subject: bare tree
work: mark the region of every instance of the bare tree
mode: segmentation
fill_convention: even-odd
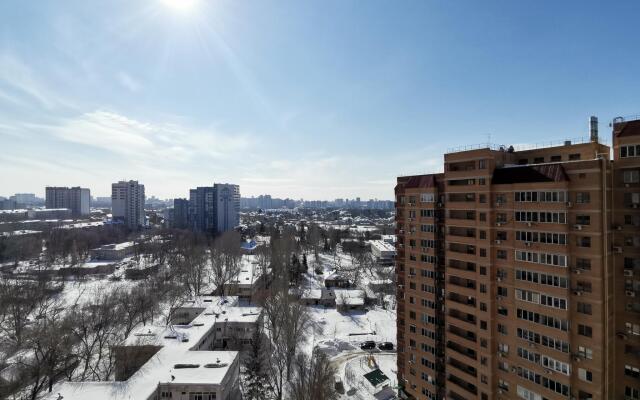
[[[241,261],[242,255],[240,251],[240,235],[234,231],[224,233],[214,240],[213,244],[210,249],[210,259],[211,263],[210,278],[211,283],[215,286],[216,293],[220,295],[224,294],[225,285],[237,279],[241,269]]]
[[[290,383],[290,396],[292,400],[334,400],[338,398],[334,385],[335,368],[331,365],[326,355],[315,348],[310,358],[307,354],[299,354],[296,358],[294,365],[294,377]]]
[[[46,390],[51,391],[55,382],[64,376],[68,376],[76,367],[78,363],[73,351],[75,341],[71,331],[71,320],[65,316],[64,308],[61,303],[55,301],[48,303],[36,317],[36,322],[30,326],[26,334],[21,353],[16,359],[15,366],[24,383],[28,383],[29,393],[29,398],[35,400],[41,391]]]

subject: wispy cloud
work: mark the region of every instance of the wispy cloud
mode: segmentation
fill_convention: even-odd
[[[139,81],[135,79],[130,75],[125,72],[121,71],[116,75],[116,78],[123,87],[131,92],[138,92],[141,90],[142,86]]]
[[[12,91],[10,92],[4,91],[3,98],[8,99],[14,103],[18,102],[24,104],[21,99],[23,98],[28,99],[47,109],[52,109],[57,107],[74,108],[74,106],[69,100],[64,98],[51,89],[37,76],[30,67],[17,57],[6,52],[0,53],[0,84]]]
[[[193,129],[173,124],[143,122],[115,112],[98,110],[63,120],[59,125],[49,127],[51,132],[59,138],[71,142],[101,149],[109,152],[139,159],[168,160],[185,162],[200,157],[220,159],[234,156],[240,151],[246,150],[252,142],[251,138],[246,135],[223,134],[209,130]]]

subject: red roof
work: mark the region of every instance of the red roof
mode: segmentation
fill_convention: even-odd
[[[631,121],[614,123],[613,129],[615,137],[627,136],[631,136],[640,135],[640,120],[635,120]]]
[[[404,177],[399,177],[398,180],[397,186],[395,187],[395,191],[406,189],[417,188],[432,188],[437,187],[436,175],[432,174],[426,175],[419,175]]]

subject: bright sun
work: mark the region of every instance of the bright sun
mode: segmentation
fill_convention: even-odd
[[[170,8],[183,12],[187,12],[193,9],[197,4],[199,0],[161,0],[163,4]]]

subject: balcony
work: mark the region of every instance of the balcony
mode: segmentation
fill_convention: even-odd
[[[447,300],[452,301],[459,304],[466,305],[464,306],[476,307],[476,301],[474,297],[466,296],[462,296],[456,293],[449,293],[447,299]]]
[[[458,237],[472,238],[476,238],[476,229],[472,228],[449,227],[448,231],[448,235]]]
[[[474,193],[450,193],[447,197],[447,202],[450,203],[458,202],[475,203],[476,199],[476,194]]]
[[[448,314],[447,315],[448,317],[464,323],[469,324],[469,328],[473,329],[476,325],[476,318],[474,315],[467,313],[454,309],[450,309]]]
[[[448,282],[449,284],[460,287],[468,289],[471,289],[475,291],[476,287],[476,282],[472,280],[461,278],[454,276],[450,276]]]
[[[464,244],[456,243],[450,243],[448,249],[448,250],[452,252],[470,255],[476,255],[476,247],[473,245]]]
[[[469,375],[474,378],[477,378],[477,369],[471,366],[465,364],[455,359],[450,357],[448,360],[448,364]]]
[[[449,210],[449,219],[453,220],[470,221],[474,221],[475,223],[476,217],[476,212],[472,210]]]
[[[465,340],[475,343],[477,342],[477,337],[475,333],[458,327],[454,325],[449,325],[449,327],[447,331],[452,334]]]
[[[474,396],[477,395],[477,387],[474,385],[465,381],[462,379],[452,374],[449,374],[448,379],[448,381],[453,383],[462,388],[468,392],[474,395]]]
[[[477,361],[477,354],[474,350],[461,345],[455,342],[451,341],[447,341],[447,345],[446,346],[447,348],[473,360]]]
[[[476,170],[476,165],[475,161],[464,161],[462,162],[451,162],[447,164],[447,171],[449,172],[470,171]]]
[[[453,259],[449,259],[449,267],[455,269],[463,271],[474,272],[475,274],[476,270],[476,264],[471,262],[467,262]]]

